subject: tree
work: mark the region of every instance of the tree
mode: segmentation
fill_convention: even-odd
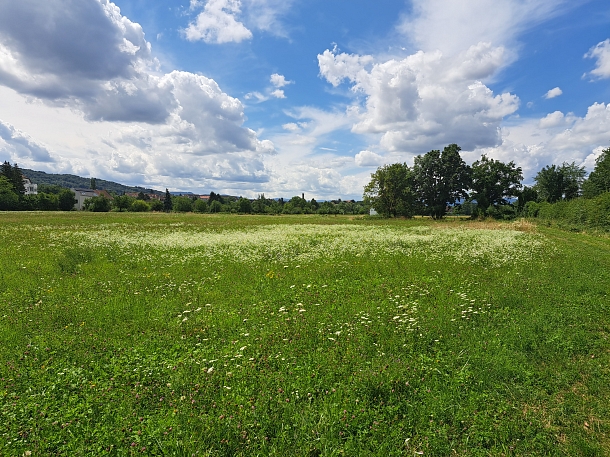
[[[143,200],[137,199],[135,199],[131,204],[130,209],[129,207],[130,211],[135,212],[146,212],[150,210],[150,208],[147,202]]]
[[[585,179],[586,173],[584,166],[577,166],[575,162],[570,163],[564,162],[561,167],[561,171],[563,180],[563,196],[565,200],[570,200],[579,197],[581,194],[582,186]]]
[[[21,170],[16,163],[13,167],[9,162],[5,161],[0,167],[0,174],[6,177],[13,187],[13,191],[19,196],[24,195],[25,193],[25,187],[23,181],[23,175]]]
[[[441,219],[446,213],[447,205],[451,205],[460,199],[468,197],[467,190],[470,186],[470,169],[462,159],[459,153],[461,149],[457,144],[450,144],[441,151],[437,150],[430,151],[423,156],[419,155],[415,159],[413,168],[419,201],[424,208],[424,212],[428,214],[435,219]]]
[[[203,213],[207,212],[208,208],[208,205],[206,201],[202,199],[199,199],[194,203],[193,208],[194,206],[194,211],[198,213]]]
[[[536,190],[532,187],[524,186],[522,190],[517,194],[518,200],[518,209],[521,213],[524,209],[526,204],[531,201],[535,203],[538,199],[538,194]]]
[[[162,202],[159,200],[155,199],[151,199],[149,205],[151,211],[162,211],[164,210],[164,206]]]
[[[45,193],[38,193],[38,209],[44,211],[55,211],[59,209],[58,195],[50,193],[49,194]]]
[[[210,203],[209,208],[210,213],[218,213],[222,211],[222,204],[217,200],[215,200]]]
[[[514,197],[518,195],[523,177],[521,168],[516,166],[512,161],[507,164],[487,157],[486,155],[482,155],[481,159],[474,162],[472,166],[470,200],[476,200],[478,209],[480,214],[486,215],[487,208],[491,206],[497,209],[500,205],[504,205],[508,203],[507,197]]]
[[[248,199],[241,197],[238,201],[238,210],[240,213],[244,213],[249,214],[253,212],[252,202]]]
[[[610,192],[610,148],[603,150],[601,155],[596,160],[596,165],[594,169],[590,174],[588,179],[583,184],[583,195],[587,198],[591,198],[606,192]]]
[[[166,212],[171,212],[173,208],[173,204],[171,195],[167,188],[166,187],[165,198],[163,204],[165,213]]]
[[[26,191],[25,186],[23,180],[23,174],[17,163],[15,163],[12,170],[12,182],[15,189],[20,196],[24,195]]]
[[[181,212],[191,212],[193,209],[193,203],[190,198],[183,196],[178,196],[180,197],[175,197],[173,203],[173,207],[174,211]]]
[[[129,196],[125,194],[121,195],[114,198],[112,204],[114,208],[118,209],[119,212],[129,209],[133,202],[133,199]]]
[[[95,190],[97,189],[96,182],[96,178],[92,178],[94,177],[90,178],[90,189]]]
[[[70,211],[74,210],[74,206],[77,202],[74,192],[68,189],[63,189],[58,195],[58,204],[59,210],[64,211]]]
[[[414,190],[415,184],[413,171],[408,167],[406,163],[394,163],[396,164],[386,165],[378,168],[375,173],[371,174],[371,181],[364,187],[364,200],[374,208],[378,214],[387,217],[405,216],[410,217],[414,214],[414,209],[415,197]]]
[[[109,212],[111,209],[111,201],[103,195],[99,195],[94,197],[88,198],[84,201],[84,209],[88,211],[95,212]]]
[[[586,173],[584,167],[578,167],[575,162],[571,163],[564,162],[561,166],[551,165],[545,167],[539,171],[534,179],[536,183],[535,188],[538,193],[540,199],[550,203],[554,203],[563,199],[568,200],[575,198],[579,196],[582,184]]]
[[[17,209],[19,204],[19,198],[12,184],[6,176],[2,174],[0,177],[0,211],[9,211]]]

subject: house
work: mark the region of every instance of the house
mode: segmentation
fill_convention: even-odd
[[[113,197],[105,190],[99,190],[76,188],[72,188],[71,191],[74,192],[76,201],[74,208],[77,210],[82,210],[84,207],[84,203],[86,199],[99,196],[103,196],[109,200],[113,200]]]
[[[36,195],[37,193],[37,184],[32,183],[28,177],[22,176],[25,190],[25,195]]]

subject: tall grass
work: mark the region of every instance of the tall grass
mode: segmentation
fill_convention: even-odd
[[[607,455],[610,451],[610,349],[609,337],[610,244],[607,239],[516,224],[472,224],[468,222],[390,221],[327,217],[259,217],[133,214],[1,214],[0,219],[0,378],[0,455],[140,455],[301,455],[305,456],[374,455]]]

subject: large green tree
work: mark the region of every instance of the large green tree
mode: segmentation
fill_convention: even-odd
[[[19,204],[19,198],[12,184],[7,177],[2,174],[0,177],[0,211],[8,211],[17,209]]]
[[[583,184],[583,197],[591,198],[606,192],[610,192],[610,148],[603,150],[601,155],[596,160],[596,165],[594,169],[590,174],[587,180]]]
[[[413,171],[408,167],[406,163],[394,163],[396,164],[386,165],[378,168],[375,173],[371,174],[371,180],[364,188],[364,201],[376,210],[378,214],[387,217],[405,216],[410,217],[414,214],[415,195],[414,190],[415,184]]]
[[[523,177],[521,168],[516,166],[514,162],[504,163],[498,160],[491,159],[484,155],[480,159],[474,162],[472,166],[470,200],[476,200],[479,214],[485,215],[490,206],[495,208],[508,203],[507,198],[518,196]]]
[[[69,189],[63,189],[58,195],[58,206],[61,211],[70,211],[74,210],[74,206],[77,201],[74,193]]]
[[[438,220],[444,216],[448,205],[453,205],[456,201],[468,197],[467,191],[470,186],[471,176],[471,170],[462,159],[459,153],[461,149],[457,144],[451,144],[441,150],[432,150],[422,156],[415,157],[413,169],[419,202],[423,207],[423,212]]]
[[[585,168],[577,166],[575,162],[571,163],[564,162],[561,166],[553,165],[547,166],[540,170],[534,178],[535,183],[535,188],[538,193],[540,199],[552,203],[562,200],[570,200],[579,196],[586,173]]]

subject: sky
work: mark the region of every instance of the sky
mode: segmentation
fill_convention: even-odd
[[[349,0],[19,0],[0,0],[0,160],[51,173],[69,173],[162,190],[228,194],[253,198],[263,193],[268,197],[290,197],[304,193],[307,199],[362,199],[363,188],[379,165],[401,162],[412,165],[415,156],[456,143],[462,148],[462,156],[469,165],[483,155],[522,167],[525,184],[532,184],[537,171],[548,165],[574,162],[592,172],[601,150],[610,147],[610,3],[606,0]]]

